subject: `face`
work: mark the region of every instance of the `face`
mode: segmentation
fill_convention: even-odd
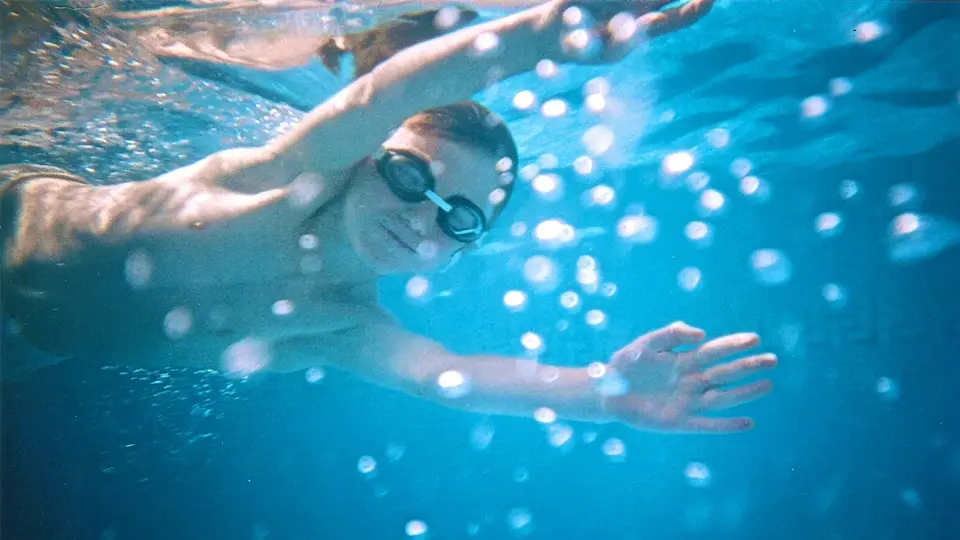
[[[450,237],[437,222],[439,204],[429,199],[417,202],[405,202],[392,191],[372,160],[367,160],[357,171],[346,198],[345,223],[348,238],[362,260],[380,274],[430,271],[445,264],[469,245]],[[383,149],[412,154],[428,165],[435,180],[434,192],[444,201],[457,196],[465,198],[478,206],[488,222],[500,198],[501,176],[497,166],[500,156],[493,156],[473,147],[428,135],[420,135],[401,128],[383,144]]]

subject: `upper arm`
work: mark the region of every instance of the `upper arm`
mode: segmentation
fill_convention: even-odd
[[[417,395],[423,394],[440,373],[454,367],[459,360],[459,356],[449,351],[441,343],[405,330],[396,322],[384,320],[373,323],[360,325],[337,333],[314,336],[297,336],[279,343],[274,352],[279,364],[279,371],[294,371],[322,363],[342,369],[367,382]]]

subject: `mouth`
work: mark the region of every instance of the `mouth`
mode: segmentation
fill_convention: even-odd
[[[415,248],[405,241],[396,233],[384,223],[380,222],[379,224],[387,234],[401,246],[413,253],[417,252]]]

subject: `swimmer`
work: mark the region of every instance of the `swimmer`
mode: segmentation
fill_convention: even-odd
[[[95,186],[64,170],[35,165],[5,165],[0,206],[2,242],[2,301],[6,327],[56,359],[161,369],[179,367],[217,369],[237,378],[264,371],[293,372],[325,364],[347,371],[368,382],[472,412],[532,417],[536,410],[549,407],[559,418],[600,423],[620,422],[639,429],[669,432],[730,433],[752,428],[751,418],[708,416],[768,394],[770,381],[746,383],[745,378],[776,366],[771,353],[730,359],[759,345],[756,333],[733,334],[706,341],[702,330],[678,322],[641,336],[592,368],[549,368],[527,358],[456,354],[439,343],[406,330],[378,304],[377,279],[383,275],[432,271],[471,251],[495,223],[511,193],[518,166],[517,148],[505,124],[469,97],[487,86],[495,69],[503,78],[532,70],[540,60],[611,64],[627,54],[636,36],[627,31],[611,33],[607,22],[627,9],[641,31],[652,37],[691,25],[711,8],[711,0],[695,0],[673,8],[667,0],[589,2],[604,47],[580,57],[563,19],[572,5],[556,0],[409,46],[390,56],[309,113],[295,127],[260,147],[229,149],[147,181]],[[619,392],[599,392],[596,366],[626,383]],[[33,366],[8,352],[3,359],[5,377],[29,371]],[[437,383],[463,379],[470,389],[454,398]]]

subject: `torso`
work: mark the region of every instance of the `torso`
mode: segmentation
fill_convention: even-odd
[[[52,210],[75,217],[72,227],[51,227],[46,249],[42,242],[32,242],[32,249],[18,251],[8,239],[4,247],[4,269],[5,303],[31,342],[62,356],[95,356],[98,362],[163,367],[186,366],[219,368],[230,345],[251,340],[281,350],[283,341],[308,335],[320,337],[345,331],[385,315],[376,305],[376,281],[371,279],[344,279],[334,262],[344,242],[330,242],[323,214],[304,220],[291,220],[286,198],[266,201],[237,212],[224,212],[216,205],[235,194],[217,193],[213,200],[207,187],[196,186],[193,193],[181,192],[175,197],[161,195],[142,185],[140,195],[129,193],[128,207],[150,207],[163,222],[140,216],[141,224],[105,230],[91,231],[91,217],[65,207]],[[89,186],[58,186],[60,201],[102,200],[105,188]],[[21,204],[21,222],[42,221],[32,212],[52,212],[48,205]],[[302,363],[277,359],[273,369],[283,370]],[[335,208],[339,199],[333,194],[316,204]],[[107,206],[87,212],[103,219]],[[188,219],[176,218],[190,208]],[[24,201],[37,195],[24,192]],[[72,196],[63,192],[68,188],[77,191]],[[10,276],[18,284],[10,290]],[[15,237],[21,241],[26,229]],[[117,201],[117,193],[107,199]]]

